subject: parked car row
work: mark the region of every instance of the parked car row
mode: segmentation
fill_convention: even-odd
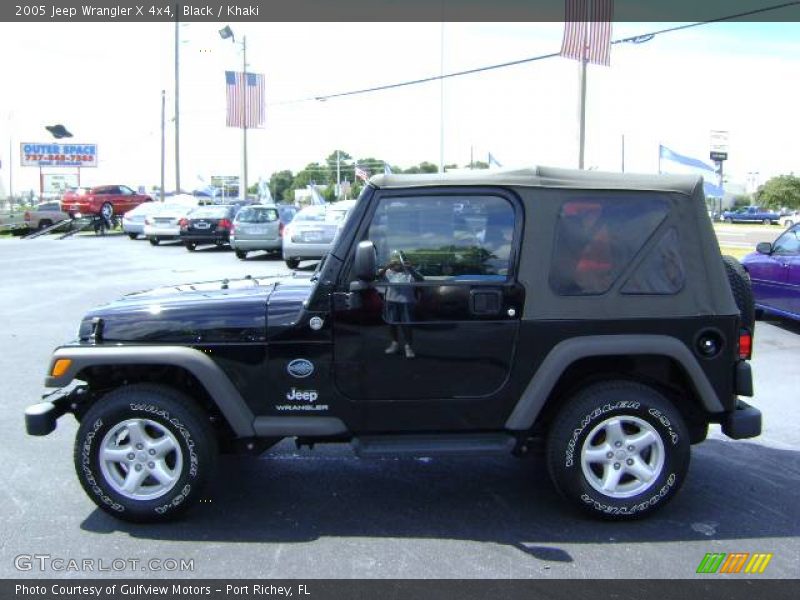
[[[122,220],[123,230],[132,240],[144,235],[154,247],[164,241],[180,241],[189,252],[203,245],[228,246],[234,250],[238,259],[245,260],[250,252],[261,251],[281,255],[289,268],[297,268],[301,260],[319,259],[328,251],[356,201],[352,200],[323,205],[308,206],[300,210],[290,205],[235,203],[220,205],[198,205],[190,202],[146,203],[127,211]]]

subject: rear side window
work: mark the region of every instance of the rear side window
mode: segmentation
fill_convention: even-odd
[[[582,200],[567,201],[562,205],[557,222],[555,244],[549,279],[550,285],[554,292],[562,296],[597,295],[607,292],[668,214],[667,201],[658,198],[636,197],[621,198],[601,197]]]
[[[386,197],[380,200],[369,229],[369,238],[376,246],[378,267],[383,268],[398,259],[411,266],[426,280],[454,281],[463,280],[485,280],[504,281],[509,274],[514,236],[514,208],[508,200],[497,196]]]

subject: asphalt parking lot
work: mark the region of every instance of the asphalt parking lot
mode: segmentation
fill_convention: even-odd
[[[357,460],[346,445],[297,450],[285,441],[260,459],[225,458],[206,499],[177,524],[139,526],[118,522],[96,508],[80,488],[72,466],[72,440],[77,427],[71,418],[62,419],[55,434],[40,439],[25,435],[22,411],[41,396],[44,373],[52,348],[74,336],[81,315],[92,306],[128,292],[165,284],[288,271],[281,260],[257,257],[242,263],[230,251],[211,249],[190,253],[175,245],[153,246],[121,236],[89,237],[65,240],[0,240],[3,386],[0,414],[3,466],[0,470],[0,577],[66,577],[99,576],[225,578],[270,577],[465,578],[690,578],[706,552],[768,552],[774,555],[763,577],[795,578],[800,572],[800,507],[797,500],[800,483],[800,368],[800,326],[774,321],[758,323],[753,357],[757,404],[764,413],[764,435],[751,441],[731,442],[714,430],[706,443],[694,447],[690,473],[684,488],[671,504],[646,521],[617,524],[590,520],[568,511],[553,491],[541,458],[456,458]],[[99,572],[26,571],[15,569],[15,556],[35,554],[67,559],[193,559],[193,572],[146,571]]]

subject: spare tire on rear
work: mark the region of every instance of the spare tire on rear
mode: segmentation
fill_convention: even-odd
[[[741,322],[744,327],[748,328],[750,332],[754,332],[755,318],[755,304],[749,275],[738,260],[734,257],[726,255],[722,257],[726,272],[733,295],[741,316]]]

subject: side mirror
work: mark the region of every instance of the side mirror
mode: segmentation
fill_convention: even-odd
[[[761,254],[767,255],[771,255],[773,251],[772,244],[769,242],[762,242],[757,244],[756,251]]]
[[[370,240],[366,240],[359,243],[356,250],[353,264],[354,274],[358,280],[365,282],[370,282],[375,279],[376,271],[376,250],[374,245]]]

